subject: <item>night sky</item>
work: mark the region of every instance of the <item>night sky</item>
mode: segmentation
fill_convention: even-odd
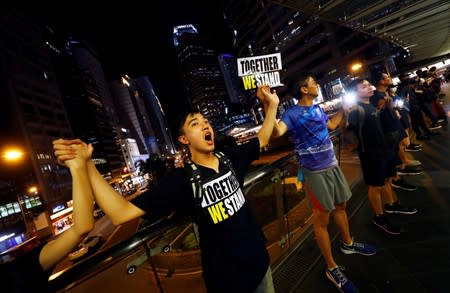
[[[223,21],[223,17],[217,1],[203,0],[181,1],[140,1],[132,0],[121,2],[108,2],[103,2],[104,6],[86,0],[72,1],[35,1],[15,0],[31,17],[35,17],[38,21],[49,24],[55,31],[87,40],[97,50],[106,75],[108,80],[117,79],[127,73],[131,76],[148,75],[168,116],[175,100],[183,95],[181,83],[176,75],[170,73],[175,71],[175,55],[172,43],[172,31],[174,25],[190,23],[195,24],[200,32],[208,34],[214,47],[220,52],[232,52],[230,34]]]

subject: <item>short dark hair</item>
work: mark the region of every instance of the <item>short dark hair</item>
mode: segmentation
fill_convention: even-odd
[[[349,93],[351,91],[356,92],[358,85],[362,84],[362,83],[367,79],[358,77],[358,78],[353,79],[347,86],[346,88]]]
[[[388,74],[387,72],[380,70],[381,71],[377,71],[372,75],[372,79],[371,80],[373,85],[377,86],[383,78],[383,74]]]
[[[295,97],[299,99],[301,98],[300,88],[303,87],[307,86],[309,77],[310,78],[315,78],[313,74],[310,72],[299,72],[293,75],[294,77],[290,80],[289,85],[289,92]]]
[[[185,123],[187,118],[200,113],[200,111],[196,109],[190,108],[185,108],[178,114],[176,118],[177,122],[177,127],[176,132],[177,130],[177,136],[185,134],[184,133],[183,129],[184,123]]]

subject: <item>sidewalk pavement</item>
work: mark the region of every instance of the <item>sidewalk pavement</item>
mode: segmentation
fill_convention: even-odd
[[[332,239],[333,253],[338,264],[346,268],[346,274],[357,286],[361,293],[446,293],[450,292],[450,135],[448,122],[444,122],[440,131],[441,135],[432,137],[429,141],[422,141],[423,151],[413,153],[414,158],[423,162],[424,173],[420,175],[402,177],[419,188],[415,192],[395,190],[402,204],[419,208],[417,215],[388,215],[392,222],[402,227],[402,235],[390,235],[382,231],[371,223],[373,213],[367,198],[367,187],[361,182],[353,186],[353,198],[349,201],[348,210],[351,233],[357,241],[372,244],[379,250],[375,256],[345,255],[339,251],[339,235],[331,220],[330,233]],[[339,292],[325,276],[325,263],[319,252],[312,233],[306,239],[280,268],[274,272],[274,281],[277,293],[288,292],[326,293]],[[450,110],[450,83],[444,86],[446,93],[445,107],[448,114]]]

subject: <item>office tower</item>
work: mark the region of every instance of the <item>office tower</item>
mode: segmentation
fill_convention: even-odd
[[[210,120],[218,136],[226,136],[234,127],[245,126],[245,124],[254,126],[255,122],[251,109],[256,100],[254,93],[244,92],[237,75],[236,59],[234,55],[225,53],[218,53],[213,49],[208,37],[197,30],[191,23],[190,25],[178,26],[174,28],[174,45],[176,46],[177,58],[185,90],[192,106],[200,110],[201,113]]]
[[[228,95],[224,79],[219,65],[218,54],[210,45],[207,36],[200,34],[193,25],[188,25],[178,26],[174,28],[173,38],[177,56],[177,60],[187,96],[191,105],[201,111],[214,125],[225,117],[230,99]]]
[[[0,199],[2,203],[20,200],[27,210],[27,202],[31,196],[39,195],[43,203],[50,203],[70,198],[71,182],[67,168],[59,167],[53,155],[52,140],[62,137],[73,137],[73,133],[68,120],[50,54],[54,49],[45,42],[42,29],[20,13],[7,5],[2,5],[0,12],[0,96],[1,108],[0,123],[1,127],[0,146],[2,153],[0,165],[3,189]],[[7,147],[16,146],[24,156],[13,167],[13,162],[5,162],[4,153]],[[32,187],[36,188],[32,195],[29,192]]]
[[[167,121],[164,111],[151,83],[147,76],[140,76],[135,78],[130,78],[130,90],[133,94],[135,101],[139,102],[139,110],[142,114],[147,112],[146,116],[150,121],[150,131],[152,128],[153,132],[148,133],[146,138],[146,143],[149,149],[149,154],[158,154],[164,156],[171,156],[175,154],[176,150],[175,145]],[[144,108],[141,108],[143,104]]]
[[[115,107],[120,110],[120,115],[117,116],[120,127],[119,136],[122,139],[131,138],[135,140],[138,149],[141,154],[151,154],[152,147],[149,143],[154,135],[149,116],[143,101],[138,94],[132,91],[130,87],[130,82],[131,78],[129,76],[125,76],[120,80],[114,80],[110,82],[111,93]]]
[[[122,138],[130,138],[135,139],[140,153],[148,156],[152,154],[163,155],[173,155],[175,152],[175,147],[164,112],[157,96],[154,91],[153,86],[148,77],[144,76],[133,78],[128,76],[124,76],[121,81],[115,81],[111,82],[111,90],[114,102],[117,108],[121,108],[121,115],[118,116],[121,127],[126,129],[126,132],[122,132]]]
[[[119,129],[117,116],[113,104],[108,84],[98,57],[96,51],[85,42],[73,38],[69,38],[61,49],[61,54],[55,58],[55,63],[58,69],[58,79],[64,98],[64,102],[69,118],[71,126],[75,136],[80,138],[94,146],[93,160],[99,170],[103,174],[118,175],[125,164],[121,155],[118,129]]]

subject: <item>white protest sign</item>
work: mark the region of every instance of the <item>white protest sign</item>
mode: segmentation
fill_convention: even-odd
[[[271,87],[282,86],[279,72],[282,68],[281,57],[281,53],[276,53],[274,54],[262,55],[258,56],[242,58],[237,58],[238,76],[242,79],[245,91],[246,90],[254,89],[258,86],[262,84],[267,84]]]

